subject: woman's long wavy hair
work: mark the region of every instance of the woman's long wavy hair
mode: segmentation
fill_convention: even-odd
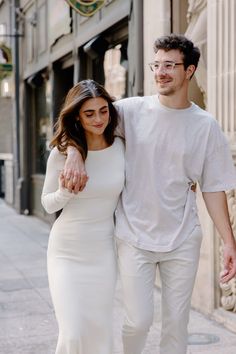
[[[110,118],[107,126],[104,132],[104,137],[109,147],[114,141],[114,132],[117,125],[118,114],[113,104],[114,100],[100,84],[92,80],[83,80],[70,89],[65,99],[65,101],[55,125],[56,130],[51,142],[50,145],[52,147],[56,146],[61,153],[66,154],[67,147],[70,145],[76,147],[80,152],[84,160],[86,160],[88,149],[85,132],[81,124],[77,121],[81,107],[88,99],[100,97],[107,101],[108,105]]]

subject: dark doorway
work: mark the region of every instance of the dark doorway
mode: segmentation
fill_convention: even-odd
[[[64,67],[63,63],[59,62],[54,65],[54,70],[53,91],[53,96],[52,100],[53,104],[53,118],[54,122],[55,122],[61,109],[64,102],[64,100],[70,88],[72,88],[74,83],[74,66]]]

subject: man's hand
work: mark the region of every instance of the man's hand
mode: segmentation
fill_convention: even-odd
[[[236,274],[236,250],[235,243],[231,245],[225,244],[224,247],[224,270],[221,272],[220,277],[220,281],[221,283],[225,283],[232,279]]]
[[[212,219],[224,243],[224,269],[220,275],[220,282],[225,283],[232,279],[236,274],[236,242],[234,237],[232,228],[230,222],[229,214],[225,192],[203,192],[203,196],[208,212]]]
[[[76,194],[84,189],[88,180],[88,178],[87,173],[85,169],[85,165],[82,157],[80,153],[75,147],[71,146],[70,145],[67,149],[67,158],[65,164],[63,173],[65,178],[64,185],[64,187],[68,189],[70,192],[74,192]]]

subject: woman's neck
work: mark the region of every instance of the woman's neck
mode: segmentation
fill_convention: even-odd
[[[100,150],[104,149],[109,146],[108,145],[105,139],[104,135],[88,136],[88,135],[86,136],[87,142],[88,150]]]

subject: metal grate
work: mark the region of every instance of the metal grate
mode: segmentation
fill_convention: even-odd
[[[188,344],[191,345],[205,345],[215,343],[220,341],[220,338],[217,336],[213,334],[203,333],[190,333],[188,337]]]

